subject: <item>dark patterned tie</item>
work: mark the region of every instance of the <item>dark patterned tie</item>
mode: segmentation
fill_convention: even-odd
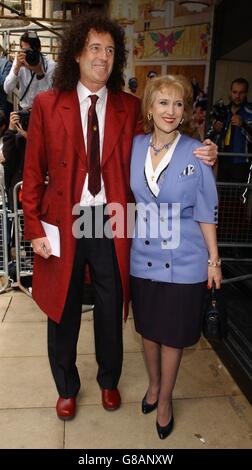
[[[90,193],[94,196],[100,192],[101,188],[101,180],[100,157],[100,150],[99,133],[98,120],[95,107],[97,101],[99,97],[96,95],[90,95],[91,103],[88,112],[87,142],[87,155],[89,175],[88,178],[88,189]]]

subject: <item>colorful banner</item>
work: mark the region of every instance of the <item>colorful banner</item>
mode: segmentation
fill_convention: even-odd
[[[199,25],[184,26],[157,31],[150,31],[136,34],[133,52],[136,60],[153,58],[162,60],[166,59],[173,60],[189,59],[198,60],[206,60],[207,56],[209,39],[209,24],[201,24]]]

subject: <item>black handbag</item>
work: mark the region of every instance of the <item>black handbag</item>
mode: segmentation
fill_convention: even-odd
[[[211,341],[220,341],[226,338],[228,333],[227,314],[223,299],[222,293],[220,289],[217,289],[213,286],[206,296],[203,314],[203,334],[205,338]]]

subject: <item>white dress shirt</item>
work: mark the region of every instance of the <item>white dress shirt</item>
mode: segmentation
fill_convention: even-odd
[[[87,151],[87,132],[88,114],[88,110],[91,104],[91,100],[88,95],[96,94],[99,98],[96,104],[96,110],[98,121],[99,128],[100,150],[100,158],[102,158],[102,153],[104,137],[105,120],[105,116],[107,99],[107,90],[106,86],[102,87],[97,93],[93,93],[87,88],[79,81],[77,85],[77,91],[80,107],[81,119],[85,145]],[[83,206],[87,206],[101,205],[107,203],[105,191],[104,182],[101,174],[101,189],[99,193],[95,196],[90,193],[88,189],[88,173],[87,175],[84,184],[81,196],[80,205]]]
[[[43,55],[44,68],[44,78],[38,80],[35,74],[27,92],[23,99],[20,102],[20,106],[23,108],[28,108],[32,107],[33,101],[36,95],[42,91],[46,91],[52,87],[53,75],[55,67],[55,62]],[[30,82],[32,75],[31,71],[27,68],[23,66],[20,69],[17,76],[14,72],[17,64],[17,58],[15,58],[10,71],[5,80],[4,85],[4,90],[6,94],[12,93],[19,83],[19,98],[22,98],[23,95]]]
[[[149,146],[145,162],[145,174],[149,188],[156,198],[159,194],[160,188],[158,184],[158,180],[161,174],[168,165],[169,164],[176,146],[179,141],[181,134],[179,134],[174,141],[171,146],[167,151],[155,170],[153,169],[151,155]]]

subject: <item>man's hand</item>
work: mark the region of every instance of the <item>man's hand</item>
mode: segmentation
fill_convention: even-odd
[[[48,259],[50,256],[52,252],[50,243],[47,237],[43,237],[41,238],[37,238],[32,240],[32,245],[34,252],[35,253],[40,256],[46,259]]]
[[[4,163],[5,162],[5,158],[2,151],[0,151],[0,163]]]
[[[14,72],[17,76],[19,72],[19,71],[22,66],[26,66],[25,57],[25,53],[22,51],[18,52],[18,53],[16,57],[17,60],[15,70],[14,68]]]
[[[214,121],[213,122],[213,129],[217,132],[221,132],[223,128],[224,125],[223,122],[216,120]]]
[[[238,127],[241,127],[242,125],[243,120],[242,120],[241,116],[240,116],[236,114],[234,114],[231,119],[231,124]]]
[[[20,117],[17,112],[11,112],[10,115],[9,129],[13,131],[16,131],[22,136],[26,139],[27,137],[27,131],[24,130],[20,122]]]
[[[217,159],[217,155],[218,149],[217,145],[210,140],[211,139],[207,139],[203,142],[204,146],[202,147],[196,148],[193,153],[194,153],[196,157],[203,161],[206,164],[212,166],[214,165]]]
[[[20,135],[26,139],[27,139],[27,131],[23,129],[23,128],[20,122],[18,121],[16,124],[16,128],[19,135]]]
[[[14,111],[10,113],[9,129],[13,131],[14,131],[18,130],[16,129],[16,125],[20,120],[20,118],[18,114],[16,114],[18,113]]]

